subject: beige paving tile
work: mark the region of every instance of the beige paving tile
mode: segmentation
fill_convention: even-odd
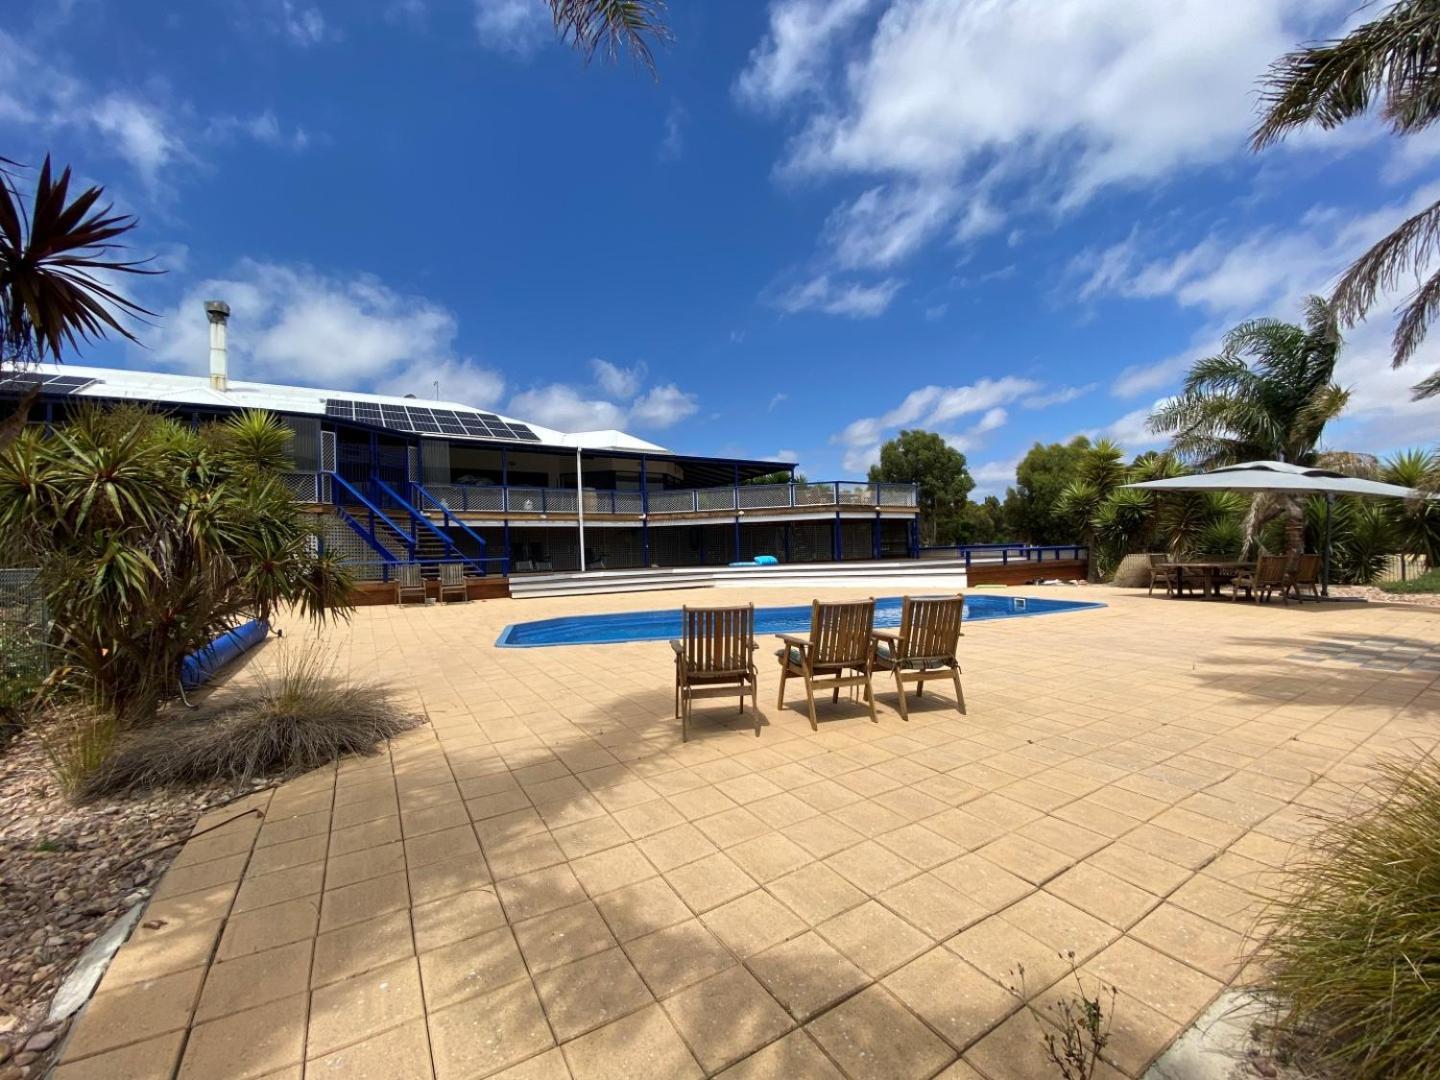
[[[515,938],[531,971],[538,974],[614,947],[617,943],[600,911],[591,901],[582,902],[513,925]]]
[[[312,863],[281,872],[243,880],[235,894],[232,912],[238,914],[258,908],[318,894],[324,882],[324,863]]]
[[[802,933],[807,929],[806,924],[773,897],[762,890],[757,890],[703,914],[700,919],[736,956],[747,957]]]
[[[818,935],[811,931],[750,957],[748,968],[779,1003],[798,1021],[805,1021],[868,984],[870,978]]]
[[[712,854],[719,849],[691,824],[683,823],[677,826],[646,837],[636,842],[643,854],[662,873]]]
[[[555,828],[552,836],[569,859],[577,859],[629,843],[631,838],[615,819],[602,811],[597,816]]]
[[[428,1015],[427,1020],[437,1080],[452,1080],[489,1075],[541,1052],[555,1044],[531,982],[523,979],[497,990],[467,998],[455,1004]]]
[[[930,939],[873,900],[822,923],[818,928],[819,933],[849,959],[873,978],[880,978],[928,949],[932,944]]]
[[[197,1025],[191,1031],[182,1059],[178,1075],[183,1080],[211,1080],[219,1076],[240,1080],[261,1077],[301,1061],[304,1042],[306,1006],[305,995],[299,995]]]
[[[858,1079],[931,1076],[954,1059],[956,1052],[918,1020],[892,995],[880,986],[873,986],[807,1024],[806,1030],[849,1075]]]
[[[418,1018],[311,1061],[307,1068],[308,1075],[345,1080],[429,1080],[433,1077],[427,1028],[424,1020]]]
[[[461,940],[505,923],[505,915],[494,892],[482,889],[467,892],[415,907],[411,910],[416,948],[422,953],[457,940]]]
[[[550,1023],[559,1039],[563,1042],[642,1008],[654,1000],[622,949],[614,948],[535,976],[535,985]]]
[[[605,893],[655,876],[657,872],[636,845],[630,843],[575,860],[570,866],[590,897],[597,897]]]
[[[958,1050],[963,1050],[1021,1005],[1017,997],[977,969],[961,960],[950,950],[937,947],[891,974],[882,982],[885,988]]]
[[[813,1078],[817,1080],[839,1080],[842,1076],[813,1040],[803,1031],[795,1031],[756,1052],[720,1074],[726,1080],[789,1080],[793,1077]]]
[[[1167,902],[1161,905],[1131,929],[1132,937],[1223,982],[1229,982],[1244,963],[1248,949],[1245,938],[1235,932]]]
[[[812,926],[816,925],[865,901],[866,895],[826,865],[817,861],[770,882],[767,889]]]
[[[326,887],[333,889],[405,870],[405,857],[403,843],[395,842],[337,856],[328,860],[324,865],[324,882]]]
[[[555,1047],[508,1068],[499,1073],[494,1074],[495,1080],[572,1080],[572,1074],[565,1062],[564,1054],[561,1048]]]
[[[825,864],[863,891],[873,895],[920,874],[921,869],[873,841],[867,840],[826,859]]]
[[[1085,971],[1117,986],[1121,990],[1173,1020],[1189,1024],[1223,988],[1220,983],[1199,971],[1180,963],[1142,943],[1127,937],[1120,939],[1084,966]]]
[[[662,997],[708,977],[734,964],[737,958],[700,922],[693,919],[626,943],[625,949],[635,967],[656,997]]]
[[[314,941],[308,937],[284,946],[212,964],[206,974],[195,1017],[200,1022],[304,992],[308,990]]]
[[[419,961],[426,1007],[432,1012],[463,998],[490,991],[528,977],[526,965],[510,929],[504,926],[421,953]]]
[[[481,837],[487,863],[497,880],[523,875],[545,867],[565,862],[567,857],[548,833],[543,831],[515,838],[491,841]]]
[[[223,961],[273,948],[300,940],[307,940],[315,937],[319,916],[319,897],[307,897],[232,916],[229,920],[220,941],[217,958]]]
[[[879,893],[878,898],[883,904],[936,941],[942,940],[988,915],[988,908],[960,893],[934,874],[926,873]]]
[[[311,986],[321,986],[414,954],[411,920],[409,912],[397,912],[321,935],[316,939],[311,982]]]
[[[722,851],[686,864],[663,875],[694,912],[703,913],[745,894],[756,887],[756,883]]]
[[[1098,917],[1119,929],[1128,929],[1159,902],[1156,896],[1086,861],[1076,866],[1046,884],[1046,890],[1085,912]]]
[[[341,1047],[368,1039],[382,1031],[424,1014],[418,963],[414,956],[318,989],[312,993],[306,1045],[307,1056],[314,1057],[326,1055]]]
[[[328,852],[329,858],[400,841],[401,837],[400,820],[398,816],[378,818],[364,823],[342,828],[336,828],[331,834]]]
[[[565,1044],[563,1054],[573,1080],[628,1080],[635,1077],[674,1077],[678,1079],[703,1076],[701,1069],[659,1006],[652,1006],[600,1028]]]
[[[254,851],[245,870],[248,876],[255,876],[323,860],[327,857],[328,836],[321,834],[274,845]]]
[[[491,882],[491,877],[481,855],[477,853],[438,862],[429,862],[417,867],[411,866],[407,872],[412,904],[422,904],[462,892],[485,887]]]
[[[112,1080],[121,1076],[129,1080],[171,1080],[178,1059],[184,1035],[183,1029],[78,1060],[68,1048],[64,1060],[50,1075],[53,1080]]]
[[[744,967],[732,967],[668,998],[663,1003],[664,1009],[707,1073],[713,1073],[742,1058],[788,1031],[794,1022]]]
[[[406,909],[411,905],[407,877],[403,871],[326,891],[321,898],[320,927],[322,932],[365,920],[393,911]]]
[[[86,1007],[82,1023],[78,1024],[66,1047],[66,1060],[82,1058],[187,1027],[203,978],[203,969],[193,968],[185,971],[135,983],[97,994]]]
[[[771,832],[734,845],[727,850],[727,854],[751,877],[762,884],[795,870],[811,862],[813,858],[806,850],[780,833]]]

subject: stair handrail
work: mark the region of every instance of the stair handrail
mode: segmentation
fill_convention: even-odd
[[[481,554],[481,558],[486,558],[486,553],[488,546],[484,538],[477,533],[461,520],[452,516],[450,509],[442,501],[437,499],[425,488],[419,482],[411,481],[411,486],[419,495],[422,502],[422,506],[426,503],[433,504],[442,515],[442,520],[447,527],[453,524],[478,544]]]
[[[341,505],[335,504],[333,508],[336,512],[338,517],[352,529],[364,542],[381,556],[383,562],[393,565],[399,565],[402,561],[396,555],[379,542],[372,529],[366,527],[360,522]]]
[[[415,543],[411,536],[403,531],[386,513],[337,472],[331,471],[332,482],[338,482],[341,488],[354,497],[358,504],[364,507],[381,521],[399,537],[406,548],[412,562],[415,556]],[[338,499],[332,486],[332,503],[338,508],[344,508]],[[353,515],[346,515],[354,521]]]
[[[479,563],[461,553],[451,538],[447,536],[419,510],[395,491],[387,482],[377,476],[373,478],[373,482],[382,492],[401,506],[410,516],[412,521],[422,525],[442,543],[448,551],[453,552],[455,558],[484,576],[485,572],[483,562]]]

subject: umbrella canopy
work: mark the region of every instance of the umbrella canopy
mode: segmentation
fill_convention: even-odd
[[[1332,470],[1274,461],[1255,461],[1220,468],[1207,473],[1129,484],[1124,487],[1152,490],[1220,491],[1229,490],[1304,495],[1308,494],[1403,498],[1409,499],[1433,497],[1415,489],[1346,476]]]

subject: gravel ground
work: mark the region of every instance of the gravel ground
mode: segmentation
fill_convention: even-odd
[[[216,789],[168,793],[137,799],[100,801],[79,808],[67,803],[52,775],[42,744],[32,730],[0,749],[0,1080],[19,1080],[43,1076],[65,1029],[44,1024],[51,999],[83,950],[132,905],[144,899],[179,847],[152,850],[187,836],[200,812],[229,798],[231,791]]]
[[[1401,594],[1389,593],[1373,586],[1332,585],[1330,591],[1333,596],[1358,596],[1370,602],[1405,604],[1429,607],[1440,607],[1440,594],[1432,593],[1411,593]]]

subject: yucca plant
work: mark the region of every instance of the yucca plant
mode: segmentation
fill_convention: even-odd
[[[1402,501],[1390,501],[1387,506],[1397,547],[1401,552],[1424,556],[1428,568],[1440,567],[1440,499],[1415,499]],[[1384,462],[1381,469],[1381,479],[1386,482],[1433,494],[1440,486],[1440,451],[1412,449],[1397,454]]]
[[[268,618],[278,606],[292,604],[316,622],[349,613],[351,583],[342,565],[319,554],[312,529],[274,470],[285,462],[275,452],[289,437],[278,421],[268,415],[244,414],[197,431],[137,406],[103,409],[87,405],[48,435],[29,431],[0,451],[0,547],[24,553],[40,569],[60,653],[95,707],[115,713],[124,728],[149,719],[159,701],[175,692],[182,659],[249,617]]]

